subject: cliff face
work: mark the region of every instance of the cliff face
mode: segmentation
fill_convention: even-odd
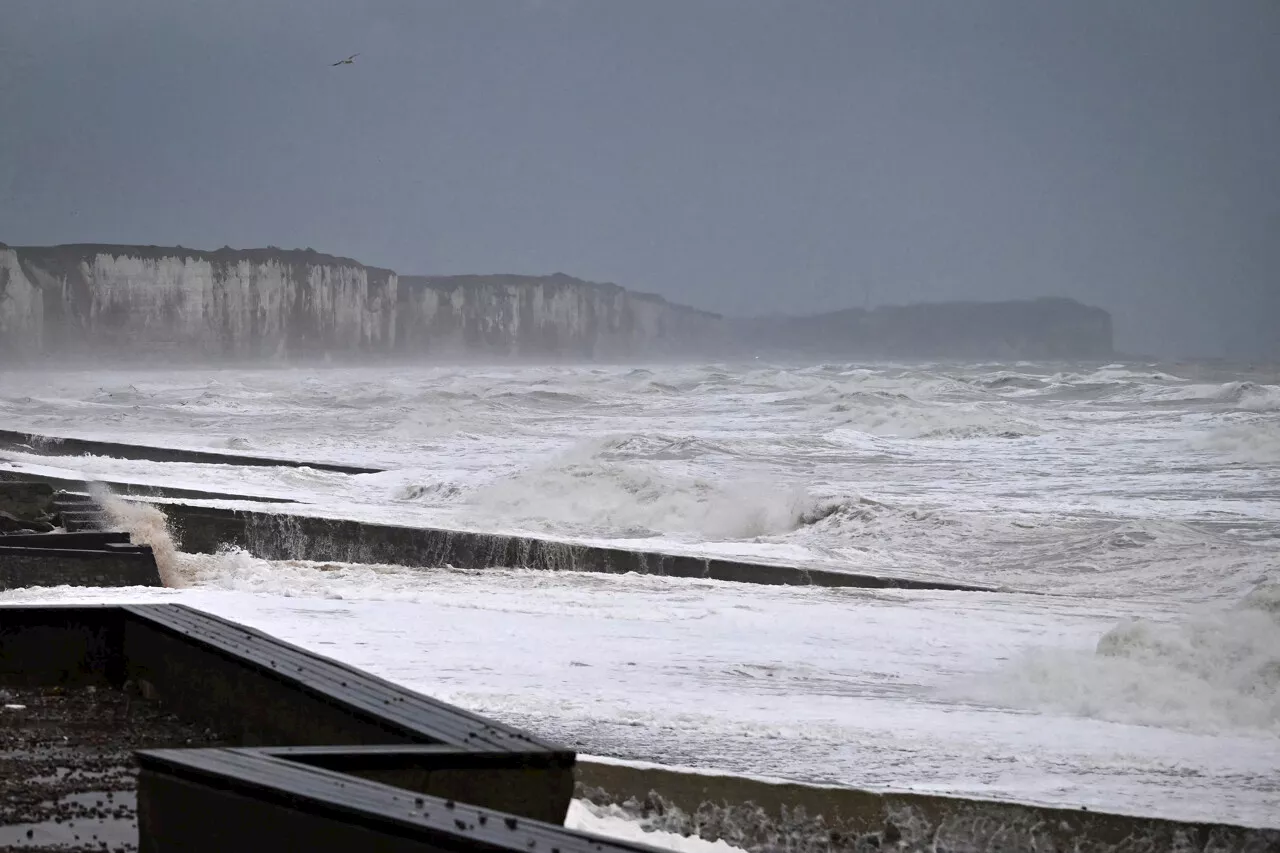
[[[709,352],[719,349],[722,322],[720,316],[668,303],[660,297],[628,291],[615,285],[586,282],[561,274],[543,277],[505,275],[429,277],[407,276],[400,277],[400,304],[396,333],[399,352],[453,355],[479,352],[501,355],[607,358],[649,353],[659,354]]]
[[[114,358],[151,357],[165,353],[176,359],[350,358],[364,356],[472,355],[607,358],[703,351],[713,347],[721,324],[718,316],[670,304],[660,298],[559,275],[544,277],[506,276],[400,277],[394,272],[315,252],[273,249],[201,251],[162,247],[81,245],[11,249],[0,244],[0,356],[9,361],[94,354]]]
[[[888,358],[1047,360],[1109,358],[1113,353],[1112,321],[1109,312],[1067,299],[1048,298],[1035,300],[982,303],[943,303],[844,310],[820,315],[747,320],[735,324],[736,339],[757,352],[773,350],[822,356]]]
[[[16,252],[0,244],[0,358],[9,362],[20,359],[26,353],[41,353],[43,346],[43,304],[41,292],[26,276],[18,260]]]
[[[73,356],[80,353],[138,356],[168,352],[179,358],[304,356],[369,353],[389,350],[393,346],[397,279],[394,273],[310,251],[224,250],[213,252],[138,246],[77,245],[0,250],[0,328],[0,351]]]

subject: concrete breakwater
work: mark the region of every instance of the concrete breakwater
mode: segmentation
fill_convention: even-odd
[[[936,581],[892,577],[625,549],[518,536],[432,528],[417,528],[265,511],[215,508],[179,503],[157,504],[166,514],[183,550],[196,553],[214,553],[226,546],[239,547],[263,559],[287,559],[479,569],[500,567],[611,573],[634,573],[771,585],[813,585],[830,587],[887,588],[998,592],[993,588]]]

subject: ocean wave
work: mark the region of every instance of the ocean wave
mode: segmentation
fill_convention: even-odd
[[[1272,417],[1253,421],[1240,422],[1216,428],[1195,436],[1188,441],[1193,449],[1219,455],[1236,464],[1255,465],[1280,464],[1280,422]]]
[[[936,510],[919,507],[898,507],[864,497],[820,500],[800,516],[801,524],[806,527],[823,528],[830,532],[855,532],[859,535],[865,535],[888,523],[895,524],[901,522],[934,526],[954,526],[958,521]]]
[[[879,436],[919,439],[966,439],[987,437],[1010,438],[1038,435],[1044,430],[1022,417],[1012,417],[982,406],[923,404],[909,397],[888,392],[875,392],[858,397],[855,402],[843,401],[831,407],[826,418],[844,427]]]
[[[623,434],[599,439],[592,443],[594,456],[604,459],[614,459],[687,460],[719,455],[730,456],[737,455],[724,444],[693,436],[673,436],[661,434]]]
[[[1141,370],[1116,364],[1103,367],[1089,373],[1057,373],[1051,381],[1062,383],[1104,384],[1109,383],[1148,383],[1152,382],[1173,383],[1185,381],[1179,377],[1155,369]]]
[[[1220,402],[1231,404],[1236,408],[1246,411],[1265,412],[1280,411],[1280,386],[1259,384],[1253,382],[1243,381],[1224,384],[1214,398]]]
[[[1211,733],[1238,731],[1280,734],[1280,583],[1262,583],[1230,610],[1163,623],[1145,619],[1126,619],[1101,636],[1093,651],[1038,650],[962,692],[970,699],[1003,706],[1061,713],[1110,721]]]
[[[411,482],[400,485],[393,489],[391,494],[392,500],[404,502],[414,502],[432,505],[451,502],[459,498],[465,492],[457,483],[441,482],[421,483]]]
[[[488,401],[520,407],[559,408],[569,408],[584,407],[594,404],[588,396],[570,392],[539,389],[538,390],[508,391],[493,394],[485,398]]]
[[[970,380],[971,384],[989,390],[997,391],[1008,390],[1037,390],[1049,387],[1052,383],[1043,378],[1024,374],[1003,372],[977,378]]]
[[[669,473],[656,466],[611,460],[596,442],[590,450],[579,449],[554,461],[476,489],[465,500],[474,516],[575,535],[608,536],[627,538],[665,534],[689,534],[715,540],[749,539],[795,530],[813,503],[802,488],[766,479],[742,479],[720,482]]]
[[[647,381],[639,390],[643,393],[651,393],[672,395],[681,393],[681,389],[676,386],[656,381]]]
[[[1280,410],[1280,386],[1256,383],[1251,381],[1234,381],[1221,384],[1191,384],[1176,386],[1139,388],[1132,396],[1139,402],[1169,405],[1200,405],[1238,411],[1268,412]]]

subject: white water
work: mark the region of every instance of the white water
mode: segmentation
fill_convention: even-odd
[[[1050,596],[792,590],[661,579],[267,563],[242,554],[174,558],[184,591],[29,590],[0,594],[0,600],[178,598],[254,625],[439,696],[602,754],[846,784],[953,791],[1117,810],[1271,824],[1280,809],[1280,625],[1274,604],[1280,559],[1280,375],[1183,365],[908,367],[754,365],[47,374],[0,373],[0,428],[387,467],[386,473],[351,476],[307,469],[187,465],[4,453],[13,468],[303,500],[313,514],[514,531],[1005,586]]]

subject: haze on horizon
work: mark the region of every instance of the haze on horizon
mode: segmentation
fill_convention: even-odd
[[[365,3],[227,0],[216,4],[10,0],[0,32],[0,241],[14,245],[96,242],[200,247],[306,246],[406,273],[565,273],[661,294],[674,301],[731,314],[809,313],[872,304],[1067,296],[1113,311],[1120,350],[1172,355],[1280,356],[1280,49],[1280,2],[1032,3],[1016,0],[768,3],[755,0],[646,0],[623,4],[568,0]]]

